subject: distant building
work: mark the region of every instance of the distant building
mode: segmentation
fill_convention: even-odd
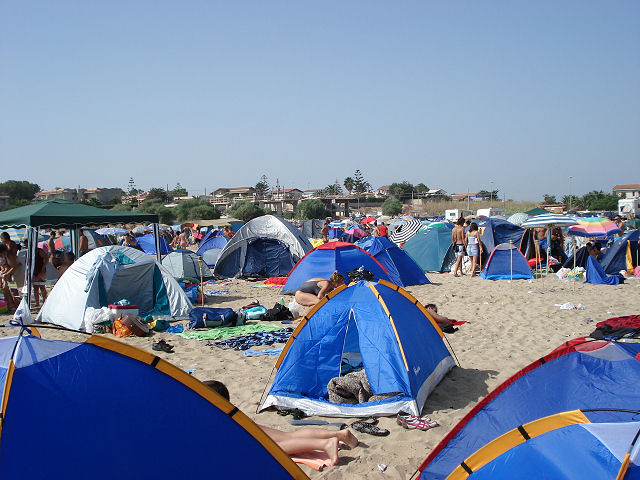
[[[379,187],[376,192],[378,194],[376,195],[384,196],[388,196],[389,194],[390,185],[386,185]]]
[[[320,189],[307,189],[302,192],[302,198],[306,199],[313,198],[320,196],[322,190]]]
[[[477,192],[470,192],[466,193],[455,193],[450,195],[453,200],[466,201],[468,197],[470,201],[482,200],[482,199],[481,195],[480,197]]]
[[[35,198],[40,201],[44,200],[59,199],[77,202],[86,201],[90,199],[94,199],[99,203],[106,204],[115,199],[121,198],[122,190],[118,188],[93,188],[89,189],[79,188],[58,188],[60,189],[44,190],[36,193]]]
[[[299,200],[303,198],[304,192],[296,188],[286,189],[272,190],[272,200]]]
[[[223,197],[231,197],[237,199],[252,197],[255,193],[255,189],[252,187],[232,187],[230,188],[219,188],[214,190],[212,194],[213,196],[218,198]]]
[[[445,190],[441,189],[429,189],[425,194],[425,196],[429,197],[433,197],[442,196],[446,195],[447,193]]]
[[[10,205],[9,204],[10,197],[7,195],[0,195],[0,208],[5,208]]]
[[[640,184],[623,184],[621,185],[617,185],[613,187],[613,194],[623,198],[633,199],[636,198],[640,198]]]

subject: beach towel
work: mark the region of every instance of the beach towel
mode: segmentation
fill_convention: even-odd
[[[277,327],[280,329],[276,331],[263,331],[251,334],[219,341],[212,344],[220,348],[237,350],[242,351],[246,351],[254,347],[264,345],[272,345],[278,343],[286,343],[290,336],[293,332],[294,328],[285,328]],[[267,327],[267,325],[262,325],[263,327]]]
[[[280,286],[284,285],[287,281],[288,277],[271,277],[264,281],[265,286],[266,285],[280,285]]]
[[[251,333],[280,330],[284,327],[274,325],[251,324],[234,327],[222,327],[204,331],[189,331],[181,333],[178,335],[186,339],[199,340],[215,340],[231,338]]]
[[[621,276],[613,275],[607,275],[599,262],[590,256],[587,260],[586,273],[586,279],[584,283],[591,283],[595,285],[603,284],[610,285],[618,285],[622,280]]]
[[[312,468],[317,471],[322,471],[323,467],[330,466],[328,454],[322,451],[312,451],[310,452],[299,453],[294,456],[291,456],[291,458],[294,462],[306,465]]]

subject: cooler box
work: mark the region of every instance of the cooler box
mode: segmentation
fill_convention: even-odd
[[[107,306],[111,312],[111,313],[115,314],[119,316],[125,315],[127,314],[137,316],[139,315],[139,309],[137,305],[121,305],[111,304]]]

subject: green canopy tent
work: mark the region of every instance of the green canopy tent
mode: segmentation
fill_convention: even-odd
[[[528,211],[524,212],[525,213],[530,216],[541,215],[550,213],[550,212],[544,209],[539,207],[536,207]]]
[[[76,255],[78,251],[79,228],[83,226],[98,225],[118,223],[139,223],[146,222],[153,223],[154,233],[156,244],[156,251],[160,253],[159,242],[160,238],[157,214],[112,211],[64,200],[54,199],[0,212],[0,228],[28,226],[28,233],[29,249],[25,269],[25,284],[27,288],[26,298],[29,306],[31,299],[31,287],[32,265],[37,244],[38,232],[40,228],[67,228],[71,231],[72,249]]]

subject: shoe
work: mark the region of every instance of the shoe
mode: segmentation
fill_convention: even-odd
[[[439,426],[439,424],[428,417],[424,417],[410,415],[406,415],[398,414],[397,419],[397,423],[401,425],[407,429],[417,429],[425,431],[432,428]]]
[[[156,351],[162,351],[168,353],[174,353],[173,350],[174,346],[166,342],[163,339],[158,342],[152,344],[152,349]]]

